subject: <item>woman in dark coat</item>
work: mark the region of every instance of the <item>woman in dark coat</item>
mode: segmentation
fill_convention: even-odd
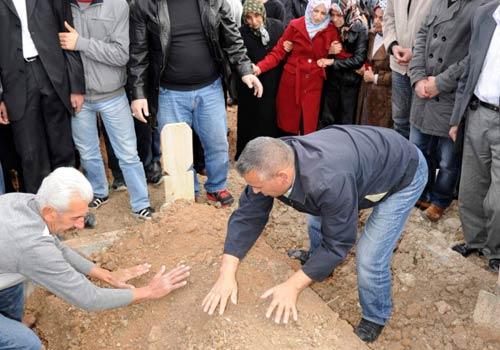
[[[262,98],[257,98],[252,91],[239,78],[237,87],[239,99],[237,126],[237,137],[236,158],[237,160],[247,143],[254,138],[261,136],[277,137],[281,135],[276,123],[276,106],[275,102],[282,70],[282,64],[258,77],[263,85],[264,91]],[[260,0],[246,0],[243,9],[243,26],[239,29],[247,50],[247,53],[252,62],[259,62],[274,47],[284,31],[284,27],[281,21],[266,16],[266,10]]]
[[[391,84],[391,79],[390,60],[383,44],[382,28],[384,11],[384,3],[382,2],[373,8],[373,27],[369,34],[368,51],[368,60],[358,72],[363,79],[358,98],[358,107],[357,111],[356,124],[362,124],[392,128]]]
[[[332,42],[340,40],[338,31],[330,22],[328,13],[330,5],[330,0],[310,0],[307,7],[305,16],[291,21],[281,38],[271,52],[254,67],[254,73],[258,75],[268,71],[279,65],[282,61],[286,60],[277,95],[277,117],[278,127],[286,133],[295,134],[307,134],[315,131],[317,127],[321,95],[325,74],[324,67],[333,61],[327,59],[328,51]],[[283,44],[289,40],[293,45],[293,49],[289,55],[285,50]]]
[[[331,12],[332,20],[337,28],[341,31],[342,44],[345,51],[352,54],[352,57],[341,59],[336,59],[333,65],[327,68],[327,79],[324,86],[322,111],[320,119],[319,128],[334,124],[353,124],[355,121],[355,117],[357,105],[357,100],[362,78],[356,71],[362,67],[367,57],[367,48],[368,36],[367,25],[363,22],[364,18],[361,16],[355,0],[337,0],[332,6]]]

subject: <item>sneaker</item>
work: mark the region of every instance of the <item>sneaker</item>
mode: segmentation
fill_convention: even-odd
[[[308,259],[309,257],[309,251],[298,249],[289,249],[287,253],[290,258],[296,259],[300,261],[301,265],[304,265]]]
[[[107,202],[109,198],[108,196],[106,197],[98,197],[94,196],[93,200],[89,203],[88,207],[92,209],[96,209]]]
[[[221,191],[213,192],[207,192],[207,199],[209,204],[212,204],[218,207],[227,207],[232,205],[234,201],[234,199],[230,192],[226,190],[219,190]]]
[[[375,323],[367,320],[363,318],[355,329],[354,332],[362,341],[367,342],[372,342],[376,340],[383,330],[384,326]]]
[[[122,191],[128,190],[127,189],[126,185],[123,179],[114,179],[111,188],[112,186],[112,190],[117,192]]]
[[[133,212],[133,215],[138,218],[145,220],[151,220],[152,218],[152,214],[154,213],[154,209],[150,207],[146,207],[136,212]]]

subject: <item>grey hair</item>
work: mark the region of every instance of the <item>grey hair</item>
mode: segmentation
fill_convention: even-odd
[[[258,137],[249,142],[244,149],[235,165],[236,169],[242,177],[252,170],[255,170],[262,178],[268,178],[274,175],[280,170],[287,166],[294,166],[294,152],[291,146],[290,146],[282,140],[269,137]]]
[[[60,212],[64,212],[68,210],[70,201],[73,198],[77,197],[89,203],[93,197],[93,191],[90,183],[82,173],[74,168],[68,167],[61,167],[56,169],[46,177],[44,179],[35,197],[37,203],[40,209],[41,208],[49,206]]]

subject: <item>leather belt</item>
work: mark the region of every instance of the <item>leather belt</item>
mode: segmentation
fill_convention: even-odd
[[[38,58],[38,56],[35,56],[31,57],[25,58],[25,61],[29,63],[36,61]]]
[[[472,110],[477,110],[477,109],[479,105],[496,112],[500,112],[500,107],[486,102],[482,101],[475,95],[474,94],[469,105]]]

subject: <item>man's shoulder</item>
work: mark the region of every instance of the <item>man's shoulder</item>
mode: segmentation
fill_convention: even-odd
[[[479,23],[484,20],[485,17],[488,16],[492,15],[496,9],[500,6],[499,2],[494,0],[487,0],[479,6],[477,8],[474,13],[474,17],[476,21],[479,21]]]
[[[36,209],[36,204],[34,201],[35,195],[23,193],[11,193],[0,196],[0,212],[2,212],[0,220],[0,230],[12,234],[14,230],[16,234],[28,233],[31,232],[35,233],[35,231],[41,234],[45,225],[43,220]]]

